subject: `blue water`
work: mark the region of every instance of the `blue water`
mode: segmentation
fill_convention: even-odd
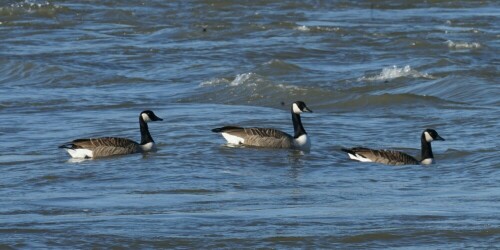
[[[39,248],[282,248],[428,248],[496,248],[500,243],[499,197],[500,163],[497,157],[499,145],[499,49],[500,7],[496,1],[362,1],[302,2],[162,1],[46,1],[0,1],[0,165],[3,174],[0,183],[0,248],[26,249]],[[235,147],[228,146],[220,135],[210,132],[212,128],[228,125],[272,127],[293,133],[288,105],[302,99],[315,112],[301,117],[312,142],[311,152]],[[137,117],[142,110],[150,109],[165,120],[148,125],[158,147],[158,152],[75,162],[57,146],[76,138],[114,136],[140,140]],[[432,143],[436,164],[429,166],[389,166],[351,161],[339,148],[357,146],[397,149],[419,157],[419,136],[425,128],[435,128],[446,141]]]

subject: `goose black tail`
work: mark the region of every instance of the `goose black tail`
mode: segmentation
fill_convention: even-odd
[[[211,131],[215,133],[219,133],[223,132],[223,128],[215,128],[211,130]]]
[[[225,127],[215,128],[210,131],[217,133],[225,132],[226,131],[236,129],[242,129],[241,127],[233,126],[223,126]]]
[[[355,152],[351,149],[341,148],[341,150],[347,153],[351,154],[355,154]]]
[[[72,149],[74,145],[70,143],[68,143],[66,144],[61,145],[57,148]]]

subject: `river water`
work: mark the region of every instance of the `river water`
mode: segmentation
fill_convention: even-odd
[[[239,1],[219,0],[167,1],[1,0],[0,5],[0,205],[0,248],[188,248],[270,248],[287,249],[310,248],[492,248],[500,246],[500,170],[499,151],[500,86],[500,6],[498,1]],[[232,147],[210,129],[225,125],[273,127],[292,133],[290,103],[302,99],[315,113],[303,115],[302,121],[313,143],[310,152]],[[150,124],[150,130],[159,152],[74,162],[57,146],[75,138],[117,136],[140,140],[137,115],[149,108],[165,121]],[[397,167],[350,161],[339,148],[357,146],[398,149],[419,156],[420,134],[426,128],[435,128],[446,141],[432,143],[437,164],[430,166],[409,166]]]

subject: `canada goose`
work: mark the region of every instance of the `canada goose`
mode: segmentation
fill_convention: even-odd
[[[308,150],[310,147],[310,141],[302,124],[300,114],[304,112],[312,112],[303,101],[297,101],[292,104],[291,109],[292,119],[294,127],[294,137],[288,134],[279,130],[270,128],[245,128],[234,126],[228,126],[212,129],[212,132],[219,133],[231,144],[253,146],[271,148],[286,148]]]
[[[71,142],[64,144],[58,147],[65,149],[70,154],[72,158],[96,158],[117,155],[122,155],[129,154],[152,151],[156,149],[154,141],[149,132],[147,122],[154,121],[162,121],[162,119],[158,117],[150,110],[145,110],[139,114],[139,120],[141,135],[141,142],[140,144],[132,140],[126,138],[110,137],[79,139],[74,140]]]
[[[434,129],[427,129],[423,131],[421,138],[421,161],[419,161],[413,157],[403,152],[396,151],[392,150],[376,150],[367,148],[359,147],[348,149],[343,148],[342,151],[346,152],[351,159],[356,160],[362,162],[376,162],[391,165],[417,165],[421,164],[426,165],[434,163],[434,157],[432,151],[431,142],[434,140],[438,140],[445,141]]]

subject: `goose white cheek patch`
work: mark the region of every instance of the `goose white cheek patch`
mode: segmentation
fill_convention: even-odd
[[[146,122],[150,122],[151,121],[150,117],[146,114],[144,113],[140,116],[142,116],[142,119]]]
[[[425,137],[427,142],[432,142],[433,140],[432,136],[427,132],[424,132]]]
[[[303,113],[302,112],[296,103],[294,103],[293,106],[293,111],[296,115],[297,114]]]

